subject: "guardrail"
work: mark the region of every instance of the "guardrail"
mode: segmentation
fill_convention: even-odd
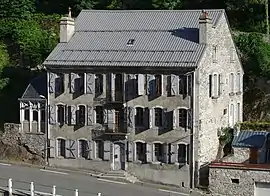
[[[21,189],[13,188],[13,181],[10,177],[10,179],[8,179],[8,183],[7,190],[5,190],[8,194],[8,196],[21,195],[26,196],[24,195],[34,196],[38,196],[36,195],[43,196],[64,196],[66,195],[61,195],[57,194],[57,190],[55,185],[52,186],[52,190],[51,193],[48,193],[35,190],[35,187],[34,182],[30,182],[29,185],[29,190],[25,190]],[[72,191],[74,191],[74,196],[79,196],[79,190],[77,189],[76,189]],[[100,193],[92,194],[90,195],[105,196]]]

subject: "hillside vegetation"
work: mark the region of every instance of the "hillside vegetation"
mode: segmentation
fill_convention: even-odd
[[[270,47],[267,34],[269,29],[267,19],[268,15],[267,11],[268,7],[263,0],[165,0],[60,0],[0,0],[0,107],[0,123],[11,122],[18,122],[18,112],[19,107],[17,99],[23,92],[30,79],[34,77],[42,71],[41,64],[49,53],[57,45],[59,34],[59,20],[62,15],[66,14],[69,6],[72,8],[73,15],[76,16],[83,9],[192,9],[221,8],[226,10],[232,29],[237,33],[234,38],[240,53],[245,73],[245,97],[244,112],[246,120],[270,120],[269,112],[270,110],[270,92],[269,88],[270,80]]]

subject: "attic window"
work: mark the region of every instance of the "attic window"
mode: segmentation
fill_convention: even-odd
[[[135,39],[129,39],[127,43],[127,45],[130,45],[128,46],[134,45]]]

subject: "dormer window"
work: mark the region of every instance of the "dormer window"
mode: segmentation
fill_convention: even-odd
[[[135,39],[129,39],[127,43],[128,46],[130,46],[134,45]]]

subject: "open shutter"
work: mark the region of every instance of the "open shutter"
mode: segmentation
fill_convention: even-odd
[[[176,129],[178,127],[179,123],[179,114],[178,116],[179,110],[178,109],[174,109],[173,112],[173,129]]]
[[[187,112],[187,128],[191,128],[192,124],[192,113],[191,109],[188,109]]]
[[[56,93],[60,93],[61,91],[61,82],[62,84],[60,76],[56,74],[55,75],[55,81],[54,79],[55,83],[55,91]]]
[[[94,142],[92,141],[87,141],[87,147],[88,155],[88,159],[92,159],[90,160],[94,159],[94,150],[93,152],[94,148],[93,149],[94,145]]]
[[[49,75],[49,93],[54,93],[55,91],[55,78],[56,74],[50,72]]]
[[[86,93],[89,94],[94,94],[95,92],[95,75],[91,73],[86,73]]]
[[[69,149],[70,145],[69,147],[70,143],[70,140],[65,140],[65,158],[71,158],[71,151]]]
[[[187,95],[191,95],[192,91],[192,75],[188,75],[186,76],[187,84],[186,82],[187,88],[186,86],[187,90]]]
[[[111,148],[110,150],[111,146],[109,141],[104,141],[104,154],[103,158],[105,161],[109,161],[110,159],[110,154]]]
[[[166,163],[168,163],[169,159],[169,153],[168,150],[169,150],[168,146],[169,148],[168,144],[164,143],[166,144],[163,144],[163,161]]]
[[[89,125],[89,126],[93,125],[93,115],[94,111],[93,113],[93,107],[91,106],[87,106],[87,125]]]
[[[167,108],[163,108],[165,109],[162,109],[162,126],[163,128],[167,128],[168,126],[168,120],[167,116],[168,112],[167,114]]]
[[[111,73],[110,76],[110,91],[112,100],[115,100],[115,74]]]
[[[171,95],[174,96],[179,94],[179,77],[177,75],[173,75],[173,73],[170,78],[171,80],[171,90],[170,88],[171,92]]]
[[[107,122],[108,120],[108,127],[110,130],[114,130],[115,128],[115,110],[113,109],[108,109],[107,113],[108,112],[107,118],[108,116]]]
[[[71,113],[70,111],[71,115],[71,123],[72,125],[76,125],[76,113],[77,109],[75,105],[71,105],[70,107],[71,109]]]
[[[137,81],[138,89],[138,95],[144,95],[145,93],[145,76],[142,74],[138,74],[138,83]]]
[[[174,163],[177,162],[178,152],[177,154],[178,150],[177,149],[177,145],[175,144],[171,144],[170,155],[170,163]]]
[[[50,139],[49,142],[49,158],[54,158],[56,154],[56,140],[52,139]]]
[[[66,143],[66,157],[69,158],[74,158],[72,159],[76,158],[77,155],[76,150],[77,150],[76,146],[77,144],[75,140],[67,140],[65,141]]]
[[[127,109],[128,115],[127,113],[128,119],[127,118],[128,122],[126,123],[128,123],[128,127],[130,128],[134,128],[135,126],[135,109],[132,107],[128,107],[128,111]]]
[[[69,117],[70,113],[69,106],[67,105],[65,105],[65,123],[68,124],[69,124]]]
[[[148,74],[147,77],[148,94],[150,97],[154,97],[156,93],[156,88],[155,79],[154,75],[152,75]]]
[[[73,73],[70,73],[70,93],[75,93],[76,89],[75,79],[77,78],[77,74]]]
[[[56,124],[56,106],[54,105],[49,105],[49,123],[52,125]]]
[[[108,113],[107,109],[103,109],[103,121],[106,126],[108,123]]]
[[[152,109],[149,109],[149,128],[152,128],[153,127],[155,122],[154,121],[154,108],[150,108]]]
[[[150,113],[149,108],[144,108],[144,115],[143,122],[146,129],[150,128],[149,124],[150,125],[149,123],[150,121],[149,118],[150,120],[149,116],[150,118]]]
[[[151,163],[153,159],[153,145],[148,143],[146,145],[146,161],[147,163]]]
[[[133,153],[134,143],[130,141],[128,143],[128,161],[131,162],[133,161],[133,158],[134,154],[133,156],[134,151]]]

